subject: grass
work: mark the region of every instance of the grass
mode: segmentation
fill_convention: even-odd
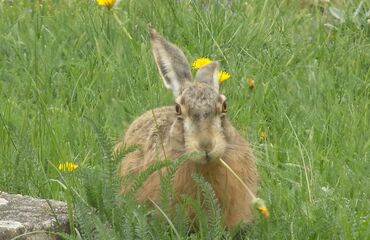
[[[46,198],[60,199],[72,203],[76,193],[84,197],[82,186],[94,187],[94,182],[86,183],[86,179],[94,180],[76,172],[88,170],[93,172],[105,166],[104,155],[90,122],[103,129],[111,141],[119,137],[130,122],[146,110],[173,103],[171,93],[164,88],[151,55],[147,29],[149,23],[165,36],[184,50],[190,61],[204,56],[219,60],[223,68],[233,76],[221,86],[221,91],[228,97],[229,117],[254,146],[260,179],[259,196],[265,199],[271,212],[271,218],[267,221],[258,215],[254,222],[235,237],[242,239],[368,239],[370,235],[369,225],[370,135],[368,128],[370,121],[370,26],[364,14],[370,9],[369,3],[362,3],[360,25],[350,17],[362,1],[356,0],[335,7],[342,10],[348,17],[341,22],[329,13],[328,8],[310,7],[301,8],[296,1],[250,0],[247,7],[243,1],[194,1],[146,0],[122,1],[115,13],[123,25],[117,22],[112,13],[90,1],[4,1],[0,3],[0,190]],[[63,162],[75,162],[80,166],[75,173],[58,172],[57,166]],[[247,78],[254,79],[256,86],[251,91],[246,83]],[[140,224],[146,225],[145,211],[139,211]],[[260,131],[267,132],[267,141],[260,141]],[[124,25],[132,39],[123,30]]]

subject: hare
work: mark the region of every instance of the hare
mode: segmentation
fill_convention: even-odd
[[[212,186],[222,209],[224,222],[227,227],[232,227],[241,222],[249,223],[252,218],[252,198],[239,182],[228,171],[220,162],[219,158],[223,159],[240,177],[254,194],[257,187],[257,173],[253,154],[249,145],[228,120],[226,116],[227,108],[225,96],[219,93],[218,62],[212,62],[200,68],[197,72],[193,82],[190,66],[183,52],[176,46],[163,38],[156,30],[151,28],[150,33],[152,50],[156,64],[165,86],[172,90],[175,101],[174,106],[161,107],[148,111],[138,118],[128,127],[123,140],[117,143],[113,149],[116,153],[126,146],[139,145],[138,149],[126,155],[121,162],[120,169],[121,177],[141,172],[156,161],[166,159],[175,159],[186,153],[197,152],[197,156],[182,163],[174,175],[172,187],[175,201],[182,193],[195,197],[197,192],[197,187],[191,175],[196,171],[202,175]],[[150,199],[155,202],[159,202],[160,188],[160,173],[153,173],[138,190],[137,199],[143,201]],[[130,190],[130,186],[124,185],[121,190],[125,192]],[[190,217],[194,214],[189,210]]]

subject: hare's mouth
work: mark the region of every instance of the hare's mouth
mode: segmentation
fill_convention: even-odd
[[[212,160],[211,156],[206,152],[205,153],[205,158],[207,162],[208,162]]]
[[[197,163],[204,164],[215,162],[223,155],[225,150],[224,145],[225,144],[218,144],[217,147],[214,147],[210,149],[201,149],[203,148],[189,146],[186,150],[187,152],[191,152],[196,154],[192,157],[192,161],[193,161]]]
[[[209,153],[205,152],[198,152],[199,154],[200,155],[192,160],[195,162],[201,164],[207,164],[212,162],[216,162],[214,161],[218,159],[218,158]]]

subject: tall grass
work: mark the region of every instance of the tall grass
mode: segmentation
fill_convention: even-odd
[[[0,3],[0,190],[68,201],[78,209],[75,225],[84,230],[83,238],[94,238],[88,234],[95,233],[102,237],[120,238],[125,234],[134,238],[178,238],[209,238],[205,227],[192,234],[188,231],[191,225],[181,213],[183,206],[177,206],[177,218],[161,214],[158,208],[149,210],[136,204],[134,200],[127,196],[125,207],[119,208],[114,197],[115,178],[108,178],[107,173],[114,175],[112,164],[118,165],[118,158],[112,163],[106,149],[136,117],[150,108],[172,104],[172,95],[163,86],[151,55],[147,32],[148,24],[155,26],[161,33],[184,50],[190,61],[204,55],[220,61],[223,68],[233,76],[221,86],[221,91],[228,97],[229,117],[250,141],[257,156],[257,163],[260,179],[259,195],[267,201],[272,216],[267,222],[257,215],[254,223],[236,233],[216,230],[218,238],[264,239],[369,239],[369,179],[370,134],[368,128],[370,121],[370,25],[365,18],[370,4],[364,1],[360,10],[360,25],[351,18],[361,1],[357,0],[334,6],[347,16],[342,21],[335,18],[327,8],[311,7],[301,8],[297,1],[251,0],[246,6],[245,1],[194,1],[146,0],[122,1],[114,11],[123,26],[116,21],[112,13],[90,1],[4,1]],[[59,172],[56,166],[63,162],[74,162],[80,165],[76,172]],[[209,197],[213,195],[201,178],[196,179]],[[255,79],[255,89],[248,89],[246,78]],[[206,226],[217,228],[217,216],[209,226],[206,213]],[[267,139],[260,141],[260,131],[267,132]],[[115,222],[122,220],[118,212],[128,220],[122,224]],[[88,221],[91,211],[95,211],[92,218],[96,225]],[[100,129],[98,135],[91,123]],[[197,202],[193,202],[184,200],[196,207]],[[124,25],[132,39],[123,30]],[[175,227],[171,228],[168,218]]]

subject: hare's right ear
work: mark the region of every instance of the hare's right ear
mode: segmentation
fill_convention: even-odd
[[[164,39],[154,28],[150,28],[151,42],[153,54],[158,68],[161,76],[163,80],[166,87],[172,89],[174,96],[176,97],[179,95],[181,87],[183,86],[185,82],[191,80],[191,75],[190,66],[183,52],[177,47],[173,44]]]

